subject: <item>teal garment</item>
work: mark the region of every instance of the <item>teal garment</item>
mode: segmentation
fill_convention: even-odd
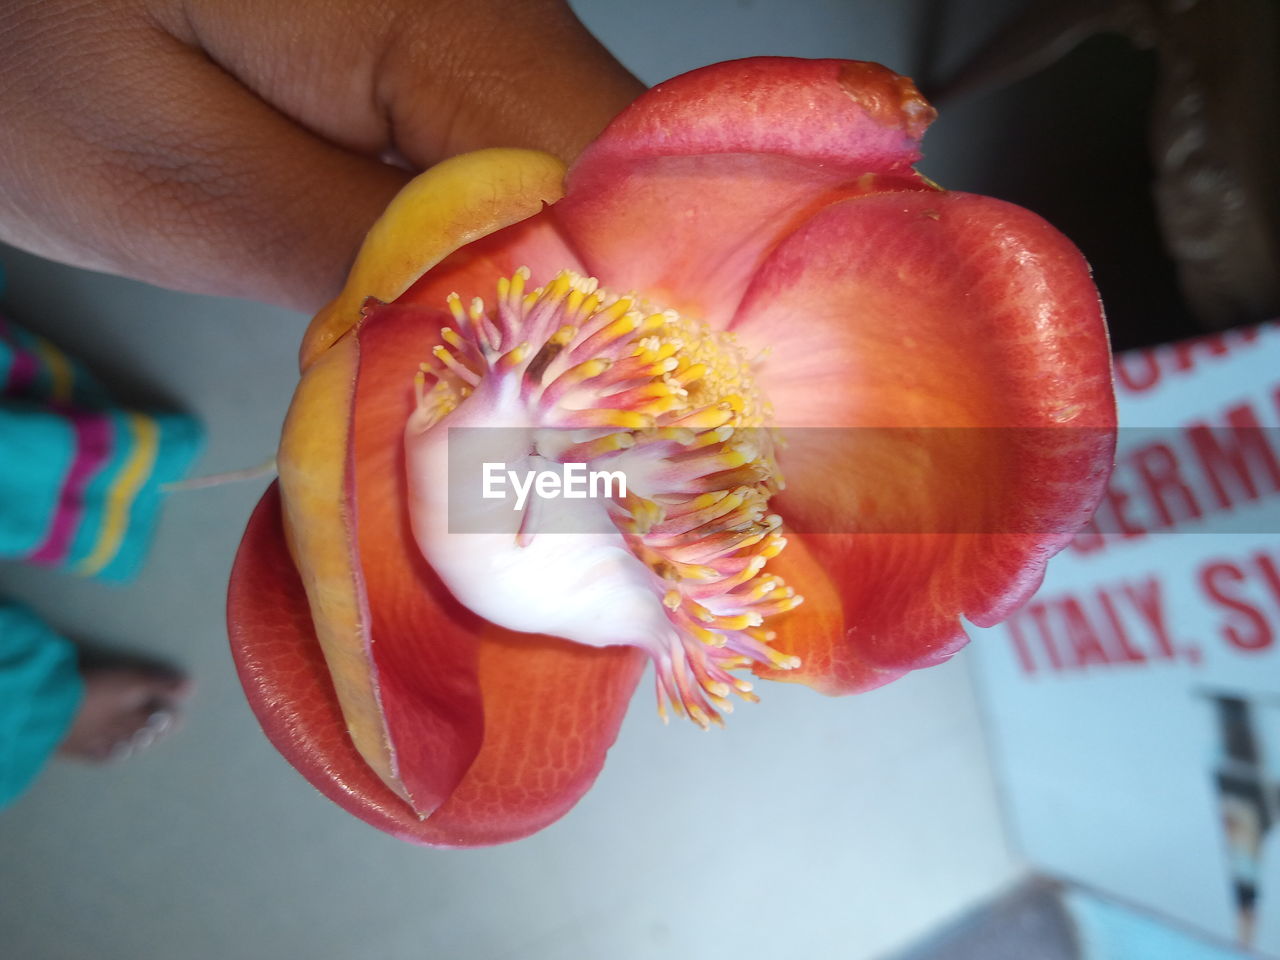
[[[9,805],[30,785],[49,760],[69,729],[83,697],[83,683],[77,665],[77,652],[74,645],[50,629],[36,616],[21,606],[0,602],[0,810]]]
[[[51,343],[18,326],[0,313],[0,557],[66,569],[79,575],[117,582],[132,580],[140,570],[169,484],[183,479],[199,452],[203,441],[200,423],[183,413],[130,410],[113,403],[89,372]]]
[[[142,566],[168,485],[183,478],[201,449],[203,433],[198,422],[182,413],[129,410],[119,405],[84,366],[48,341],[0,315],[0,559],[24,561],[106,581],[128,582]],[[0,600],[0,809],[13,801],[33,780],[66,734],[84,693],[74,646],[28,611]]]
[[[76,451],[76,437],[72,425],[61,415],[31,403],[5,398],[0,401],[0,552],[0,559],[23,558],[38,548],[45,539],[50,520],[58,509],[63,483]],[[4,347],[0,343],[0,359],[5,355]]]

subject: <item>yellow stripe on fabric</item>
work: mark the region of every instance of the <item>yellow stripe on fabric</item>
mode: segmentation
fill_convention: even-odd
[[[73,373],[68,357],[46,340],[37,339],[34,347],[48,369],[51,392],[50,401],[68,405],[72,399]]]
[[[101,571],[113,558],[123,542],[132,503],[154,467],[158,448],[159,428],[154,419],[135,413],[128,413],[125,417],[134,447],[105,496],[104,516],[98,539],[93,549],[77,566],[77,572],[86,575],[93,575]]]

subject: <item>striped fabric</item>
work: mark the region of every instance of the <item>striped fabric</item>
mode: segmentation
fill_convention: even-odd
[[[118,408],[84,368],[46,340],[30,333],[0,315],[0,557],[65,568],[82,575],[117,581],[133,578],[141,565],[160,506],[163,485],[183,478],[201,447],[202,431],[191,417],[172,413],[145,413]]]

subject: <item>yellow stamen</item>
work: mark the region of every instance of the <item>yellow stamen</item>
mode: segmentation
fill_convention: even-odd
[[[531,273],[525,266],[497,282],[497,309],[491,314],[477,297],[465,308],[456,292],[445,299],[457,326],[441,328],[432,364],[416,374],[414,428],[440,420],[489,377],[514,377],[531,422],[578,433],[554,448],[564,462],[646,463],[647,486],[611,500],[608,513],[631,553],[653,573],[656,594],[670,623],[670,634],[654,640],[659,679],[659,713],[667,720],[669,710],[708,728],[731,710],[730,694],[754,702],[753,684],[727,672],[757,665],[786,670],[800,666],[799,658],[775,649],[776,633],[763,624],[797,607],[803,599],[766,567],[786,546],[779,516],[768,511],[769,498],[783,486],[768,402],[755,388],[753,363],[731,333],[714,331],[671,310],[654,309],[632,294],[612,297],[592,278],[562,270],[540,287],[528,289]]]
[[[465,325],[467,318],[463,310],[459,295],[455,292],[449,294],[446,299],[446,303],[448,308],[455,319],[461,325]]]

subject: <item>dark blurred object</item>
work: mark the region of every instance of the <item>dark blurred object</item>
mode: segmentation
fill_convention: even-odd
[[[1237,914],[1239,944],[1253,947],[1257,931],[1259,888],[1265,838],[1280,813],[1280,794],[1271,779],[1280,773],[1267,770],[1256,715],[1263,705],[1236,695],[1209,693],[1218,726],[1219,753],[1214,776],[1228,864]]]
[[[942,930],[929,940],[897,956],[893,960],[1080,960],[1082,952],[1074,924],[1062,902],[1060,887],[1049,879],[1035,878],[1023,883],[1009,893],[974,910]]]
[[[985,88],[1002,87],[1041,71],[1098,33],[1120,34],[1139,48],[1156,50],[1159,65],[1148,119],[1155,206],[1164,245],[1176,264],[1178,284],[1190,314],[1203,329],[1219,329],[1280,316],[1280,88],[1280,6],[1273,0],[1059,0],[1031,5],[931,92],[937,101]],[[1087,127],[1076,134],[1091,136]]]

